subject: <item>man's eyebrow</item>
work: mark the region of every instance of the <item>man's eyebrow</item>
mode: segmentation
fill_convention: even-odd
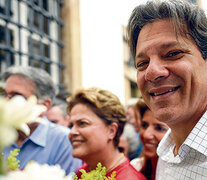
[[[179,41],[174,41],[176,42],[171,42],[163,44],[159,46],[159,49],[163,50],[166,49],[177,46],[183,48],[185,48],[185,45],[180,43]],[[143,50],[142,52],[141,52],[138,54],[137,55],[135,58],[137,58],[135,59],[142,58],[145,54]]]
[[[183,47],[184,45],[177,41],[174,42],[163,44],[160,46],[160,49],[165,49],[176,46]]]
[[[136,59],[140,58],[144,56],[144,53],[142,52],[138,54],[135,59]]]

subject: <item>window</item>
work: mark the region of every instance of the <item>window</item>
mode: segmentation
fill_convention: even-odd
[[[9,0],[0,0],[0,14],[11,16],[12,15],[11,8],[11,1]]]
[[[33,6],[30,7],[29,10],[30,8],[28,19],[28,23],[32,26],[38,31],[40,32],[44,32],[46,34],[50,33],[49,32],[48,27],[50,16],[48,9],[49,3],[48,5],[48,0],[40,0],[42,1],[37,0],[33,0]],[[39,8],[40,6],[41,10]]]
[[[0,0],[0,73],[13,64],[17,65],[32,66],[39,67],[45,70],[51,74],[52,78],[56,84],[60,87],[65,87],[62,83],[62,73],[64,66],[61,61],[61,48],[63,48],[63,44],[60,39],[60,31],[63,25],[59,14],[62,4],[62,0]]]
[[[9,66],[14,64],[14,54],[12,53],[14,49],[13,50],[14,44],[13,31],[8,28],[9,27],[4,27],[0,25],[0,61],[0,74],[4,68],[5,69],[6,66]]]
[[[29,55],[30,53],[29,60],[29,65],[31,66],[38,67],[44,69],[48,72],[52,72],[50,70],[50,65],[52,62],[49,58],[49,45],[46,44],[40,41],[35,40],[35,39],[30,38],[28,39],[29,49]]]
[[[197,0],[191,0],[191,2],[196,4],[197,2]]]

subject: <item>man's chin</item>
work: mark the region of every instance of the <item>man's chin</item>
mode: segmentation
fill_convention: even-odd
[[[174,116],[173,113],[173,111],[167,108],[162,108],[154,110],[154,112],[153,112],[156,119],[158,119],[160,121],[168,124],[168,121],[169,123]]]

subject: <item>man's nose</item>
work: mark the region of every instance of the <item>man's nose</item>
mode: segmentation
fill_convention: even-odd
[[[154,57],[154,58],[150,60],[149,64],[146,70],[145,79],[147,81],[155,82],[160,80],[168,76],[169,76],[169,71],[166,66],[166,63],[164,61],[157,57]]]

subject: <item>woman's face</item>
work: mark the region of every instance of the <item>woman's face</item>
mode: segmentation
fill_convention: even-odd
[[[101,118],[98,117],[87,105],[83,104],[76,104],[72,109],[70,115],[70,126],[71,130],[69,136],[69,138],[72,144],[73,148],[73,150],[72,155],[75,157],[86,160],[88,158],[95,155],[101,154],[100,152],[107,148],[107,144],[111,139],[110,125],[106,125]]]
[[[141,140],[143,145],[143,151],[145,156],[149,158],[152,158],[157,156],[156,150],[159,143],[165,134],[168,129],[168,126],[165,124],[159,121],[154,117],[152,112],[150,110],[146,110],[144,114],[141,122],[140,135]]]

